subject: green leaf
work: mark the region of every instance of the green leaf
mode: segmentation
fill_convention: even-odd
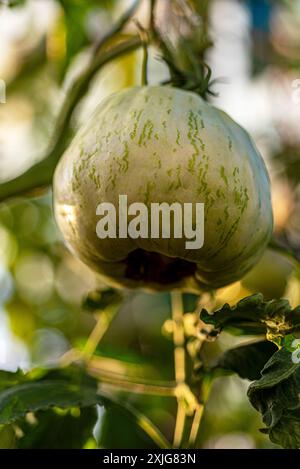
[[[210,315],[204,308],[200,314],[201,319],[204,323],[213,325],[215,329],[219,332],[224,329],[242,334],[266,333],[268,340],[272,340],[280,345],[280,341],[282,337],[299,329],[300,325],[300,305],[294,309],[291,309],[289,302],[284,299],[265,301],[260,293],[245,298],[241,300],[233,307],[226,303],[222,308]]]
[[[46,410],[52,407],[66,408],[91,406],[101,402],[101,398],[97,393],[97,381],[89,376],[85,375],[84,370],[77,366],[70,366],[70,367],[59,369],[34,369],[27,373],[20,371],[12,372],[0,371],[0,424],[7,424],[20,418],[25,416],[27,412],[33,412],[42,410]]]
[[[24,419],[19,425],[25,435],[17,440],[17,447],[21,449],[33,448],[36,449],[74,449],[83,448],[88,441],[93,441],[96,447],[96,442],[93,437],[93,430],[97,420],[97,415],[95,407],[89,407],[80,409],[76,408],[64,412],[53,410],[43,411],[36,413],[33,419]]]
[[[55,406],[60,408],[83,407],[92,406],[100,402],[100,398],[97,394],[96,389],[88,386],[74,384],[58,380],[49,381],[45,380],[40,382],[33,382],[22,384],[8,388],[0,393],[0,424],[7,424],[20,418],[25,416],[29,412],[33,412],[41,410],[45,410]]]
[[[261,378],[250,385],[248,392],[248,396],[251,403],[262,415],[263,421],[267,427],[261,431],[269,434],[271,441],[286,448],[300,448],[300,442],[300,366],[292,352],[290,345],[287,348],[284,344],[284,347],[275,353],[267,363],[263,369]],[[297,349],[293,349],[297,352]]]
[[[90,403],[100,402],[100,396],[96,395],[96,382],[89,377],[84,376],[84,386],[80,383],[71,384],[75,380],[83,380],[82,369],[70,367],[63,370],[45,370],[39,369],[33,370],[26,374],[19,370],[15,372],[0,371],[0,421],[6,425],[2,429],[12,428],[7,423],[18,420],[18,426],[22,429],[23,436],[15,440],[18,448],[82,448],[87,441],[92,438],[92,431],[97,419],[95,407],[86,407],[79,409],[78,404],[86,406]],[[23,417],[30,411],[36,412],[32,422]],[[64,408],[67,410],[58,412],[57,407]],[[56,408],[44,410],[52,406]],[[72,382],[66,382],[66,378]]]
[[[13,386],[20,383],[21,382],[25,381],[25,374],[20,370],[15,371],[17,372],[12,372],[1,370],[0,371],[0,391],[7,388],[8,387]]]
[[[115,394],[106,392],[98,389],[98,381],[85,374],[85,370],[77,366],[71,366],[66,368],[42,370],[40,369],[32,370],[27,374],[3,372],[0,373],[6,380],[6,389],[0,389],[0,424],[9,424],[16,421],[20,422],[29,412],[34,412],[46,411],[53,408],[68,409],[79,407],[80,409],[95,406],[96,404],[105,405],[113,405],[123,409],[133,421],[135,425],[153,441],[159,448],[169,448],[169,444],[163,435],[147,417],[140,412],[124,399],[119,398]]]
[[[261,376],[261,371],[272,355],[278,350],[276,345],[271,342],[265,341],[257,341],[228,350],[223,354],[219,360],[217,367],[225,370],[232,371],[238,374],[241,378],[251,380],[251,381],[259,379]]]

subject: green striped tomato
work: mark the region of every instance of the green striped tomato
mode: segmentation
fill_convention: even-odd
[[[148,86],[130,88],[114,94],[104,100],[84,126],[80,129],[59,163],[54,177],[54,205],[57,222],[68,245],[79,258],[104,277],[108,283],[118,286],[198,291],[221,287],[239,279],[259,260],[271,236],[273,220],[271,207],[269,178],[263,161],[246,131],[231,119],[228,115],[209,104],[193,93],[170,87]],[[110,202],[118,207],[118,198],[122,194],[128,195],[128,204],[142,201],[148,208],[152,202],[205,203],[204,246],[197,250],[189,250],[185,248],[186,239],[130,239],[98,239],[96,232],[97,221],[96,208],[100,202]]]

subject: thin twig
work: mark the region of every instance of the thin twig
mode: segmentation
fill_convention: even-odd
[[[137,411],[136,412],[136,416],[138,420],[139,425],[148,435],[161,449],[169,449],[171,448],[170,444],[164,436],[159,430],[153,423],[150,419],[149,419],[143,414]]]
[[[195,444],[196,443],[200,425],[202,418],[204,409],[204,405],[199,403],[194,414],[193,420],[192,422],[191,429],[188,442],[188,446],[189,448],[193,448]]]
[[[116,315],[119,309],[119,305],[115,305],[110,307],[109,307],[102,311],[99,311],[96,324],[89,337],[86,343],[82,353],[82,359],[87,362],[90,360],[103,337],[107,331],[112,322]]]
[[[205,405],[209,397],[213,381],[213,374],[209,373],[211,374],[206,374],[203,378],[201,385],[201,394],[200,401],[197,406],[194,416],[191,428],[188,444],[188,448],[195,448],[195,444],[196,444],[203,416]]]
[[[169,383],[162,385],[160,383],[156,384],[155,381],[149,383],[140,381],[138,382],[134,381],[129,378],[125,376],[119,376],[117,373],[109,372],[105,370],[101,370],[98,368],[94,368],[92,364],[89,364],[87,368],[89,374],[94,377],[102,381],[100,382],[106,387],[111,387],[116,388],[116,387],[120,390],[129,391],[134,394],[153,395],[168,397],[174,397],[176,394],[176,388],[175,384]]]

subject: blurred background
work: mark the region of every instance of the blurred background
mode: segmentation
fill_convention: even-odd
[[[284,238],[296,249],[300,248],[300,0],[212,0],[207,3],[207,17],[201,18],[213,45],[206,50],[205,58],[217,80],[213,87],[217,95],[209,99],[223,109],[250,132],[261,152],[271,175],[276,234]],[[30,369],[35,366],[52,367],[73,348],[81,350],[95,325],[96,319],[84,299],[91,292],[106,288],[96,276],[66,250],[53,218],[50,189],[38,197],[17,199],[0,205],[0,368],[5,370]],[[40,159],[49,141],[59,107],[74,78],[84,65],[91,44],[104,34],[131,2],[125,0],[16,0],[11,2],[0,1],[0,182],[12,178]],[[96,350],[91,366],[94,376],[104,377],[111,370],[119,377],[128,376],[135,380],[174,380],[172,341],[170,335],[170,296],[164,293],[125,292],[117,314]],[[137,430],[126,414],[113,406],[106,410],[99,406],[96,427],[90,412],[57,412],[28,417],[29,431],[15,427],[0,427],[0,447],[60,447],[59,437],[45,435],[48,423],[54,421],[58,432],[93,425],[93,438],[81,431],[70,435],[69,447],[152,448],[153,443]],[[266,436],[258,431],[262,424],[259,414],[250,406],[245,393],[249,383],[231,375],[215,380],[200,431],[199,448],[266,448],[273,447]],[[300,275],[295,266],[279,254],[268,250],[260,262],[243,280],[216,292],[215,305],[234,304],[242,297],[258,291],[263,293],[266,299],[286,297],[294,307],[300,303]],[[105,66],[95,77],[89,90],[77,109],[72,121],[74,132],[103,97],[124,87],[139,84],[142,52],[138,50]],[[154,422],[166,436],[171,436],[174,428],[176,400],[163,396],[151,397],[123,392],[122,398],[132,404]],[[158,0],[157,22],[176,38],[176,21],[182,1]],[[150,48],[149,63],[149,82],[155,84],[168,79],[168,70],[155,48]],[[212,364],[225,349],[244,340],[222,333],[219,341],[205,345],[204,354]],[[136,15],[141,24],[147,25],[148,0],[144,0]],[[187,297],[191,323],[196,317],[196,297]],[[136,25],[130,22],[124,34],[136,34]]]

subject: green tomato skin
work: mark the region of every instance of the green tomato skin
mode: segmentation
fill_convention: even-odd
[[[56,219],[69,248],[84,262],[104,277],[108,283],[117,286],[150,288],[155,290],[176,288],[185,291],[201,291],[221,287],[239,279],[258,262],[271,236],[273,223],[270,195],[270,182],[264,162],[246,131],[231,119],[228,115],[209,104],[193,93],[170,87],[149,86],[130,88],[109,96],[101,103],[88,121],[78,132],[57,166],[54,181],[54,206]],[[98,239],[95,228],[100,217],[96,215],[96,208],[100,202],[111,202],[117,207],[120,194],[128,195],[128,205],[135,202],[144,202],[149,209],[152,202],[205,203],[204,246],[198,250],[186,250],[184,237],[180,239]]]

